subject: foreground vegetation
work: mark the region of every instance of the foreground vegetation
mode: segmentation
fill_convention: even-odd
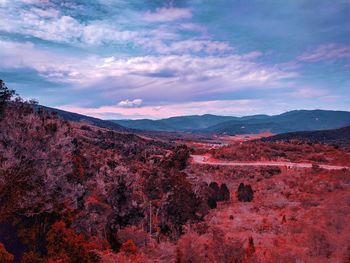
[[[122,131],[114,131],[87,123],[71,122],[61,119],[57,115],[38,108],[35,101],[24,101],[18,97],[1,82],[0,97],[0,262],[177,262],[348,262],[350,258],[349,236],[350,202],[350,174],[348,170],[334,171],[325,171],[319,168],[294,170],[271,167],[223,167],[196,165],[189,163],[191,149],[184,145],[174,144],[139,136]],[[330,146],[314,144],[293,144],[255,143],[224,147],[212,152],[216,158],[235,159],[268,158],[277,152],[291,159],[301,160],[303,155],[308,159],[323,152],[327,163],[340,151],[344,159],[332,159],[344,163],[348,153]]]

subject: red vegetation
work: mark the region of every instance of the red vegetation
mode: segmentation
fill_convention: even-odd
[[[0,242],[0,262],[12,262],[14,258],[14,256],[6,250],[5,246]]]
[[[347,165],[350,158],[350,153],[344,149],[329,145],[305,142],[294,141],[292,142],[278,142],[274,143],[266,142],[248,142],[237,144],[232,144],[211,150],[213,157],[218,159],[240,161],[263,161],[272,160],[281,161],[302,162],[329,163],[336,165]]]
[[[272,143],[250,142],[231,145],[216,149],[201,149],[206,153],[220,159],[249,161],[254,160],[289,160],[295,162],[313,161],[313,168],[239,167],[194,164],[187,161],[192,150],[188,147],[100,128],[90,125],[65,121],[43,110],[34,110],[33,104],[19,100],[7,101],[14,94],[1,103],[0,136],[0,261],[33,263],[68,262],[273,262],[349,262],[350,210],[350,172],[346,170],[326,170],[315,163],[346,164],[350,161],[349,152],[326,145],[307,143]]]

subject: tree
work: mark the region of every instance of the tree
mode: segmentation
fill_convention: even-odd
[[[46,241],[47,239],[47,248],[49,257],[49,260],[62,260],[62,262],[81,263],[87,263],[91,262],[89,254],[89,250],[85,238],[81,235],[76,234],[74,230],[67,228],[63,221],[59,221],[52,225],[51,228],[47,234]]]
[[[182,226],[189,221],[196,221],[200,219],[203,215],[200,214],[201,201],[192,190],[192,185],[185,179],[184,174],[180,173],[172,175],[169,181],[168,181],[172,188],[169,192],[165,207],[165,211],[168,218],[174,227],[177,237],[181,235],[183,231]]]
[[[218,195],[218,201],[229,201],[230,199],[230,193],[228,188],[226,184],[221,184],[220,189]]]
[[[188,163],[188,160],[190,156],[190,152],[189,148],[185,145],[180,145],[179,147],[178,145],[171,155],[169,160],[167,160],[165,164],[170,168],[174,168],[180,170],[182,170],[186,168]]]
[[[1,115],[6,105],[11,99],[15,94],[15,91],[13,90],[8,89],[3,80],[0,79],[0,113]]]
[[[253,200],[253,196],[254,194],[251,186],[249,185],[245,185],[242,183],[240,183],[240,184],[237,191],[237,196],[239,201],[244,202],[251,202]]]
[[[209,187],[213,190],[213,194],[216,200],[218,200],[217,198],[220,190],[219,185],[215,182],[211,182],[209,185]]]

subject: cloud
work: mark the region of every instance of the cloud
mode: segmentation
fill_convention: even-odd
[[[345,59],[349,59],[350,57],[350,44],[343,44],[329,43],[331,44],[326,44],[318,46],[314,50],[308,51],[304,53],[296,59],[300,60],[298,61],[310,62],[310,63],[328,60]]]
[[[63,14],[61,9],[56,9],[50,5],[43,4],[40,8],[36,5],[23,6],[19,3],[14,1],[0,11],[1,20],[0,21],[0,30],[11,33],[15,33],[39,38],[44,40],[77,45],[81,44],[94,45],[98,45],[105,43],[131,41],[135,41],[138,35],[138,31],[121,30],[116,27],[115,23],[105,20],[95,20],[97,19],[82,21],[78,20],[71,15]],[[36,2],[31,2],[28,4],[33,4]]]
[[[190,9],[172,7],[166,8],[159,8],[154,12],[146,12],[140,17],[140,13],[135,12],[131,14],[129,18],[113,18],[104,17],[101,19],[82,19],[77,16],[76,11],[72,12],[67,12],[67,8],[59,7],[48,3],[41,5],[37,5],[33,3],[14,2],[8,3],[6,7],[0,10],[0,30],[11,33],[23,34],[26,37],[31,36],[48,41],[56,42],[84,48],[112,44],[117,44],[130,50],[130,47],[149,52],[153,52],[165,54],[203,53],[214,54],[229,52],[233,50],[227,42],[211,40],[203,26],[193,23],[174,24],[178,19],[191,18],[192,15]],[[200,32],[203,36],[192,37],[182,35],[178,30],[194,30]],[[136,27],[130,27],[130,24],[136,24]],[[160,21],[173,23],[163,23],[159,24]],[[84,9],[79,11],[84,13]],[[151,22],[158,22],[154,24]]]
[[[144,46],[153,48],[160,53],[173,53],[177,54],[182,53],[182,54],[187,53],[197,53],[204,52],[208,54],[228,52],[234,50],[228,43],[216,41],[213,41],[209,39],[190,39],[186,40],[173,41],[171,44],[166,44],[162,41],[146,42]]]
[[[104,106],[96,108],[84,108],[65,105],[59,106],[59,108],[69,111],[77,112],[81,114],[92,116],[105,119],[110,118],[135,118],[139,119],[146,118],[158,119],[173,116],[180,116],[196,114],[205,114],[209,112],[213,114],[228,115],[242,115],[259,113],[258,112],[264,108],[264,103],[260,100],[213,100],[209,101],[205,101],[181,103],[162,105],[138,107],[139,108],[126,107],[122,107],[118,104],[113,106]]]
[[[174,55],[150,56],[138,56],[126,58],[93,56],[80,57],[72,57],[68,55],[57,54],[41,49],[30,43],[23,43],[4,41],[0,41],[0,57],[1,63],[0,68],[7,69],[19,69],[26,68],[35,70],[42,77],[50,81],[69,84],[77,90],[87,90],[106,93],[106,101],[113,97],[122,100],[129,97],[140,98],[149,101],[179,101],[190,100],[195,97],[202,98],[223,94],[227,94],[244,89],[263,89],[280,88],[286,85],[289,79],[298,76],[297,72],[284,70],[274,66],[270,66],[255,62],[254,58],[259,54],[250,54],[218,56]]]
[[[165,22],[177,20],[182,19],[187,19],[192,17],[192,14],[190,10],[185,8],[178,8],[171,7],[167,8],[159,8],[154,12],[147,12],[142,15],[143,20],[149,22]]]
[[[328,95],[329,93],[329,91],[323,88],[317,87],[308,86],[305,86],[301,87],[297,87],[290,93],[287,95],[301,99],[308,98],[324,97]]]
[[[143,101],[141,100],[143,99],[137,99],[131,100],[127,99],[122,101],[121,101],[117,104],[119,107],[126,108],[132,108],[139,107],[141,106]]]

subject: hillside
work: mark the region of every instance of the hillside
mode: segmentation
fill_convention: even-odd
[[[280,115],[268,116],[264,118],[254,118],[246,120],[245,119],[237,120],[233,120],[217,124],[206,129],[204,131],[220,134],[241,134],[258,133],[268,131],[272,133],[281,133],[297,131],[307,131],[314,130],[333,129],[343,127],[350,124],[350,112],[340,111],[316,110],[300,110],[298,111],[292,111],[281,114]]]
[[[195,193],[182,170],[186,167],[189,154],[187,147],[167,144],[159,141],[140,137],[134,134],[117,131],[85,123],[68,121],[51,112],[18,98],[11,102],[7,100],[14,94],[5,90],[6,96],[0,96],[0,257],[0,261],[12,262],[101,262],[103,255],[114,255],[117,262],[126,262],[115,252],[129,251],[128,245],[141,248],[145,245],[156,244],[150,236],[155,234],[158,238],[177,240],[183,231],[183,227],[188,221],[199,222],[208,211],[205,197]],[[130,243],[130,235],[138,238]],[[149,216],[151,212],[152,221]]]
[[[296,132],[286,133],[280,134],[262,139],[262,141],[272,142],[279,141],[300,140],[302,141],[317,142],[337,145],[343,147],[350,147],[350,126],[341,128],[328,130],[312,131]]]
[[[48,107],[40,105],[35,105],[35,107],[38,111],[38,109],[43,109],[47,111],[52,113],[56,113],[57,115],[63,119],[68,121],[83,122],[87,123],[103,128],[107,128],[119,131],[127,131],[128,129],[123,126],[119,125],[116,123],[88,116],[62,110],[55,108]]]

